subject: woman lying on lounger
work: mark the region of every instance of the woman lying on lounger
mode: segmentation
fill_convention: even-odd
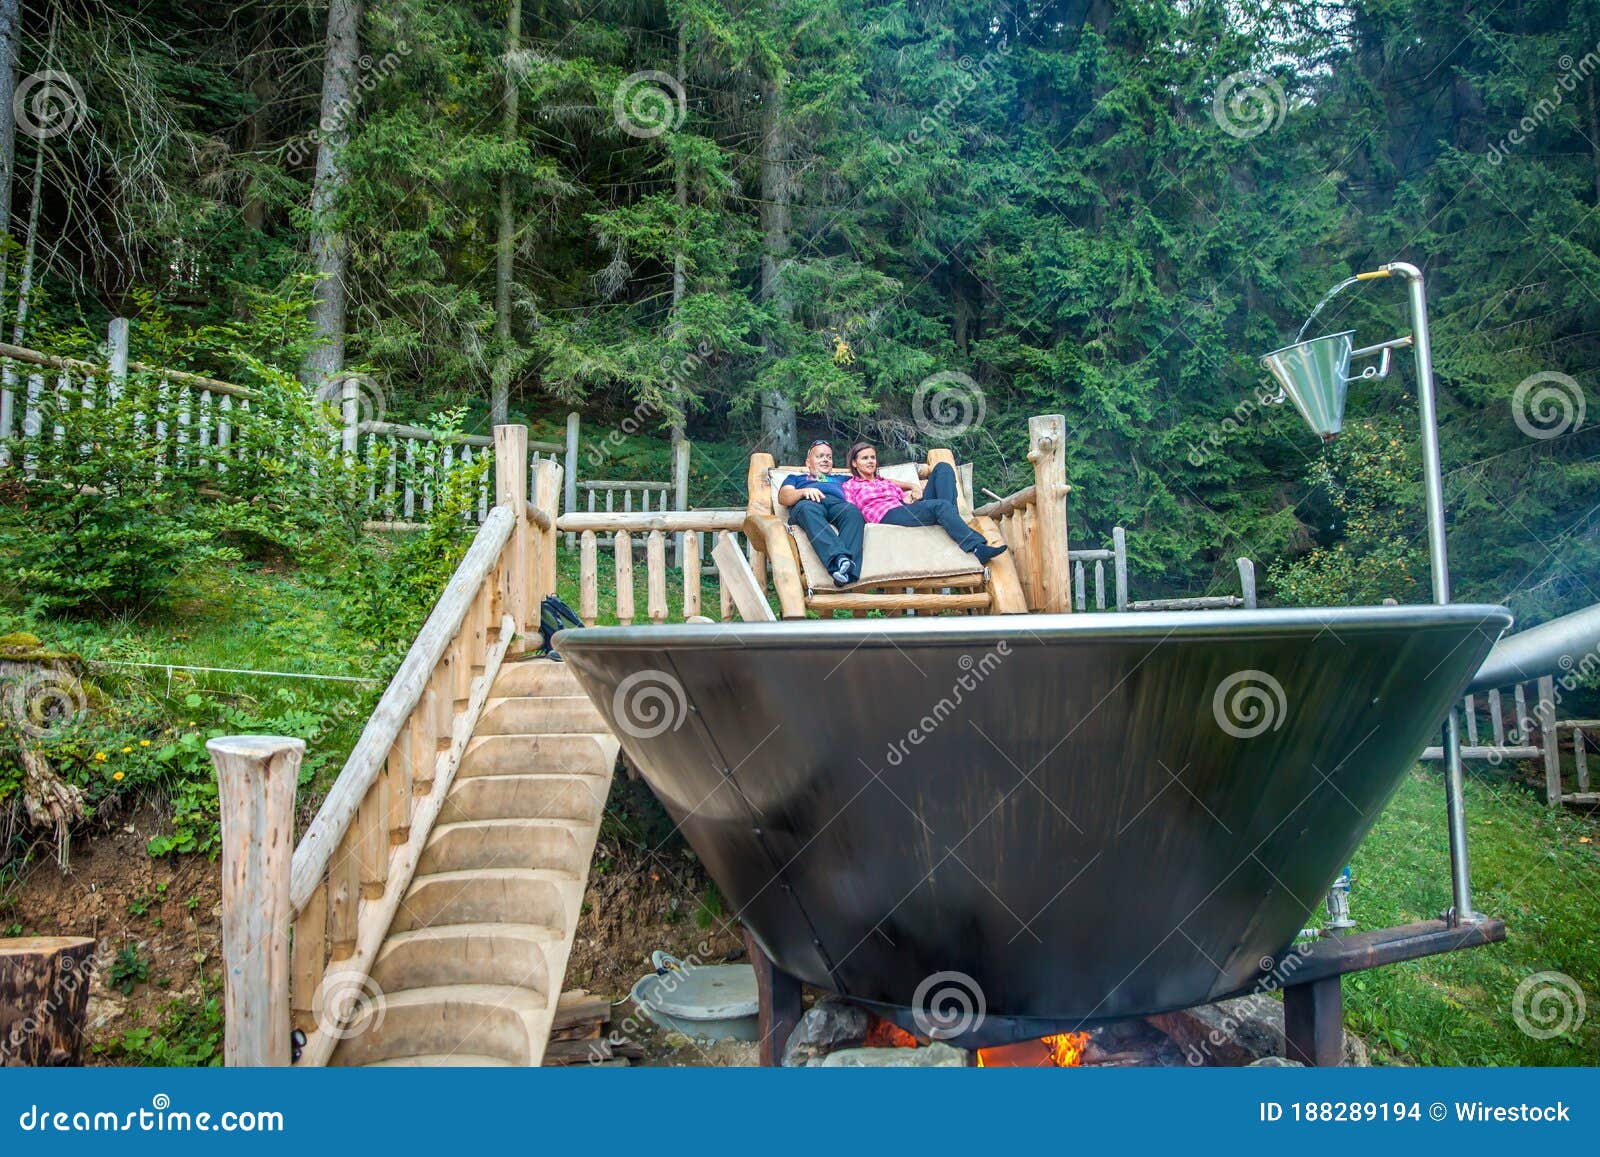
[[[925,484],[902,483],[878,476],[877,450],[869,443],[857,442],[850,449],[846,460],[852,476],[844,481],[844,492],[847,499],[860,509],[866,522],[906,526],[939,525],[962,550],[974,555],[984,565],[1007,549],[1006,545],[992,546],[962,520],[957,505],[957,482],[954,469],[949,463],[941,462],[935,466]]]

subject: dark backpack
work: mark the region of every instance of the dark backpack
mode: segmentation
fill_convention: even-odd
[[[539,629],[543,644],[541,653],[551,660],[562,661],[559,655],[553,648],[553,637],[559,631],[573,627],[580,627],[584,624],[575,611],[556,596],[552,595],[544,598],[541,604]]]

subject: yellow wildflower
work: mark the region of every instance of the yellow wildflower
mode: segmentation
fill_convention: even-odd
[[[133,748],[130,746],[124,746],[121,750],[121,754],[128,754],[132,752]]]
[[[97,761],[103,762],[108,758],[106,753],[102,751],[98,751],[94,753],[94,759]]]
[[[143,747],[147,747],[151,745],[151,741],[147,739],[139,740],[139,746]]]
[[[114,772],[112,777],[114,781],[121,781],[124,777],[125,773],[119,770],[119,771]]]

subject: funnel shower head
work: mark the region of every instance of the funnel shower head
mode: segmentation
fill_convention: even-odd
[[[1260,360],[1312,429],[1327,442],[1340,433],[1349,377],[1353,330],[1292,344],[1266,355]]]

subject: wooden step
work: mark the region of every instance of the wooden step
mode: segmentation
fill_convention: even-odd
[[[547,735],[478,735],[470,740],[457,775],[458,780],[475,777],[535,772],[579,774],[610,777],[615,767],[620,743],[611,734],[575,733]]]
[[[580,879],[586,874],[593,836],[592,825],[581,825],[568,820],[515,817],[506,819],[476,820],[436,825],[426,844],[417,868],[419,876],[496,868],[554,869],[571,879]]]
[[[528,868],[480,868],[418,875],[402,900],[388,935],[433,926],[507,921],[552,926],[565,934],[571,931],[567,917],[569,892],[582,892],[582,882],[571,873]]]
[[[478,820],[521,818],[561,819],[589,823],[599,823],[610,781],[600,777],[557,774],[521,774],[474,777],[454,783],[442,806],[438,819],[441,824]]]
[[[555,928],[541,925],[513,923],[477,923],[438,926],[391,934],[380,951],[370,976],[381,992],[390,993],[419,988],[458,984],[510,985],[535,991],[550,999],[547,950],[563,938]]]
[[[452,984],[384,994],[367,1006],[360,1017],[347,1027],[332,1059],[335,1065],[363,1065],[418,1055],[463,1054],[492,1057],[504,1064],[525,1066],[539,1063],[553,1013],[543,993],[507,985]]]
[[[439,1053],[402,1056],[371,1062],[362,1067],[512,1067],[510,1063],[497,1057],[464,1053],[447,1054]]]
[[[570,667],[564,663],[540,659],[528,659],[503,664],[491,690],[491,696],[498,697],[544,696],[573,696],[583,694]]]
[[[604,719],[585,695],[488,698],[475,732],[477,736],[498,735],[541,735],[578,733],[593,734],[607,734],[608,729]]]

